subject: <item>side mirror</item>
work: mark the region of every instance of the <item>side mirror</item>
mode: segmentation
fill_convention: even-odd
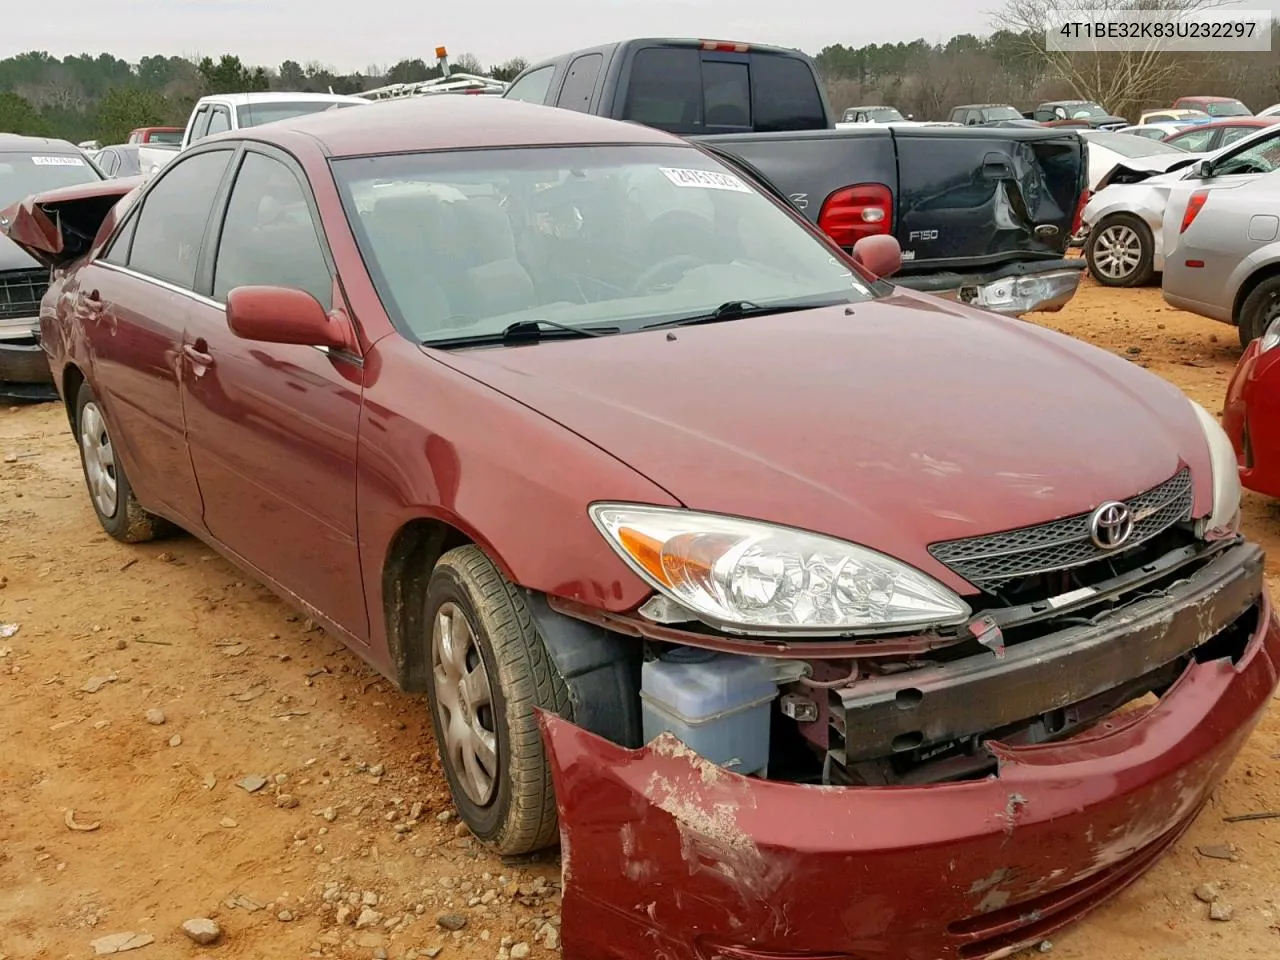
[[[884,278],[892,276],[900,269],[902,261],[901,247],[897,239],[890,235],[881,234],[862,238],[855,243],[852,249],[852,258],[876,277]]]
[[[233,289],[228,295],[226,309],[227,324],[234,334],[243,339],[267,343],[292,344],[348,350],[353,348],[347,333],[340,322],[331,319],[327,311],[311,294],[295,289],[270,286],[245,286]]]
[[[1213,175],[1213,166],[1209,159],[1201,159],[1192,164],[1189,170],[1189,177],[1197,179],[1210,179]]]

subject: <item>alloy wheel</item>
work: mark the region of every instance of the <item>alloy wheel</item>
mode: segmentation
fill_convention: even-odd
[[[1142,254],[1141,239],[1135,229],[1125,224],[1113,224],[1101,230],[1095,242],[1093,258],[1096,268],[1109,279],[1121,280],[1132,274],[1140,263]]]

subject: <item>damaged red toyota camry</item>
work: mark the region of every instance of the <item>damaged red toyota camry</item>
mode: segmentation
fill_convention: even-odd
[[[202,538],[340,636],[405,690],[426,692],[457,812],[477,836],[505,855],[561,844],[564,881],[563,946],[571,959],[987,958],[1036,941],[1129,883],[1179,837],[1204,804],[1276,690],[1280,645],[1257,547],[1239,535],[1239,484],[1232,447],[1215,418],[1169,384],[1113,355],[1040,327],[893,287],[894,240],[872,237],[849,259],[748,172],[694,144],[644,127],[494,98],[433,97],[289,120],[202,140],[133,192],[112,182],[32,198],[6,213],[9,234],[59,270],[42,308],[42,338],[82,454],[90,503],[109,534],[134,542],[179,526]]]

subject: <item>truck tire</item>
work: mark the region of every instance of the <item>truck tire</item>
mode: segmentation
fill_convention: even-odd
[[[1100,284],[1111,287],[1135,287],[1149,283],[1154,273],[1154,243],[1151,230],[1139,217],[1129,214],[1121,213],[1108,216],[1091,229],[1084,249],[1090,274]]]
[[[502,856],[519,856],[552,846],[558,838],[558,820],[551,774],[534,708],[565,716],[570,714],[568,691],[546,650],[520,593],[477,546],[465,545],[445,553],[434,568],[427,587],[425,615],[429,663],[428,691],[434,729],[442,764],[460,818],[478,839]]]

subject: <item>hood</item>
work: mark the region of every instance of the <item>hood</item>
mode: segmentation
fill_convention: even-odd
[[[6,225],[4,221],[4,214],[0,212],[0,273],[17,270],[27,270],[40,267],[40,263],[7,237],[3,235]]]
[[[144,180],[140,177],[124,177],[90,182],[56,189],[34,195],[0,210],[0,240],[21,248],[19,252],[45,266],[54,267],[64,266],[87,253],[106,219],[121,198],[133,192]]]
[[[1180,390],[1120,358],[1061,334],[920,294],[901,291],[879,301],[789,314],[610,337],[433,353],[443,362],[557,421],[652,480],[689,508],[768,520],[839,536],[899,557],[959,589],[972,590],[927,555],[929,543],[1036,524],[1089,510],[1106,500],[1128,498],[1169,478],[1186,462],[1198,478],[1208,470],[1208,451],[1197,420]],[[1208,492],[1198,490],[1198,507],[1206,506]]]

